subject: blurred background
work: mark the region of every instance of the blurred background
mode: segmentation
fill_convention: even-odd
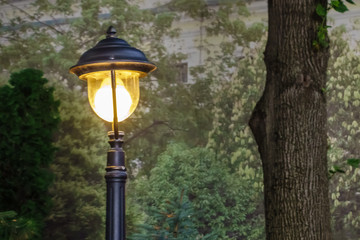
[[[141,89],[139,106],[131,117],[120,124],[120,130],[125,131],[125,146],[129,178],[127,184],[127,234],[129,239],[239,239],[258,240],[265,239],[261,160],[248,124],[251,113],[263,90],[266,72],[263,60],[263,54],[267,33],[267,1],[222,0],[0,0],[0,239],[51,239],[55,240],[78,239],[105,239],[105,168],[108,145],[107,133],[112,125],[103,121],[91,110],[87,98],[86,83],[69,73],[69,68],[75,65],[81,54],[105,37],[106,30],[111,25],[116,28],[118,37],[144,52],[149,60],[159,68],[140,82]],[[331,58],[329,62],[327,92],[328,104],[328,154],[332,220],[335,239],[360,239],[360,169],[346,163],[348,159],[358,159],[360,155],[360,4],[352,6],[345,14],[331,13],[329,18]]]

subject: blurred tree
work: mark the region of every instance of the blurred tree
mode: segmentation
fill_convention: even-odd
[[[166,201],[165,205],[162,209],[150,208],[151,215],[154,221],[154,225],[146,224],[140,225],[142,233],[138,233],[131,236],[130,239],[136,240],[151,239],[157,240],[168,239],[198,239],[199,234],[193,221],[194,212],[192,206],[190,202],[184,194],[184,190],[182,190],[180,196],[174,201]]]
[[[6,211],[11,210],[16,212],[21,216],[33,222],[36,227],[35,234],[31,239],[39,239],[44,225],[44,221],[48,214],[51,206],[51,199],[48,192],[48,189],[53,179],[53,175],[50,170],[49,166],[53,160],[55,148],[53,144],[53,135],[59,123],[59,114],[58,110],[59,102],[54,100],[53,93],[54,89],[45,85],[48,81],[44,78],[42,71],[31,69],[27,69],[22,71],[12,74],[8,85],[5,85],[0,88],[0,98],[2,103],[0,109],[0,211]]]
[[[262,238],[263,230],[258,220],[259,216],[254,214],[257,203],[254,199],[256,195],[256,190],[251,183],[253,180],[241,178],[235,174],[230,174],[228,168],[220,162],[215,160],[214,154],[206,148],[190,148],[183,144],[173,144],[168,147],[167,151],[160,156],[156,167],[152,170],[149,178],[145,176],[137,179],[136,189],[139,205],[144,206],[144,210],[148,211],[149,217],[145,222],[155,224],[154,218],[157,218],[149,210],[153,208],[158,209],[166,208],[166,201],[175,199],[180,191],[185,190],[186,196],[192,204],[194,212],[192,219],[199,233],[204,235],[209,234],[214,234],[218,235],[218,239],[238,239],[242,238],[258,240]]]
[[[252,200],[256,208],[248,217],[258,233],[254,239],[264,239],[264,230],[263,186],[263,180],[260,159],[254,139],[248,125],[248,120],[264,86],[263,80],[265,76],[265,66],[261,57],[264,50],[265,32],[265,23],[246,23],[250,14],[247,9],[244,1],[226,1],[215,9],[210,9],[207,14],[200,14],[209,16],[202,18],[207,35],[201,46],[206,58],[203,65],[191,70],[196,82],[201,82],[205,84],[210,84],[209,91],[212,97],[211,115],[212,127],[209,133],[208,142],[206,147],[214,152],[215,160],[225,165],[234,178],[250,180],[254,189]],[[194,10],[190,10],[190,15],[194,14]]]
[[[266,72],[261,53],[263,50],[263,44],[259,43],[257,47],[249,48],[245,48],[246,57],[240,61],[234,59],[237,63],[236,67],[233,69],[231,78],[228,80],[224,80],[216,95],[215,101],[215,106],[213,109],[213,127],[209,135],[209,141],[207,146],[215,152],[217,159],[227,165],[232,172],[241,172],[244,168],[249,167],[253,169],[256,173],[258,183],[262,182],[262,174],[259,168],[260,160],[255,141],[247,124],[251,114],[251,110],[255,106],[256,102],[260,95],[264,85],[263,80]]]
[[[346,164],[346,159],[356,158],[360,157],[359,143],[360,141],[360,93],[359,89],[360,85],[360,61],[359,54],[360,48],[358,44],[351,43],[351,39],[346,33],[347,29],[343,26],[333,30],[330,37],[331,43],[331,55],[328,72],[329,79],[325,90],[328,97],[328,142],[329,146],[328,155],[330,166],[338,166],[345,170],[345,174],[337,174],[331,178],[330,185],[334,235],[334,239],[357,239],[360,235],[360,207],[359,203],[360,189],[358,181],[360,172],[360,168],[353,168]]]
[[[55,145],[57,149],[54,160],[50,168],[55,176],[54,184],[49,191],[53,201],[53,207],[47,219],[43,239],[104,239],[105,229],[105,194],[104,171],[106,163],[106,152],[108,147],[106,135],[106,129],[103,123],[91,110],[87,102],[87,97],[83,95],[81,91],[75,89],[69,90],[58,83],[55,93],[56,98],[63,99],[59,107],[59,111],[62,118],[55,140]]]
[[[81,229],[89,229],[94,223],[97,227],[92,229],[96,237],[95,230],[101,232],[102,225],[97,224],[102,217],[99,204],[94,197],[102,192],[93,190],[100,187],[98,172],[103,172],[101,164],[105,151],[100,153],[104,143],[106,134],[103,125],[86,114],[81,104],[88,105],[83,95],[85,88],[83,83],[68,74],[68,68],[75,64],[81,53],[94,45],[102,36],[109,25],[114,25],[118,31],[118,35],[144,51],[150,60],[158,66],[158,70],[150,77],[142,80],[140,105],[133,116],[122,123],[120,128],[126,132],[125,147],[129,162],[130,181],[128,185],[130,189],[134,189],[132,178],[139,170],[138,178],[144,175],[150,176],[150,171],[156,164],[159,154],[165,151],[170,142],[186,142],[190,147],[207,145],[219,153],[215,159],[224,163],[229,171],[242,173],[232,177],[237,178],[246,176],[252,179],[261,177],[259,170],[253,167],[257,159],[245,150],[247,143],[251,144],[251,138],[243,123],[240,128],[243,133],[244,141],[237,151],[238,143],[234,144],[225,135],[232,131],[231,122],[226,121],[227,130],[221,135],[219,128],[212,130],[211,141],[220,141],[220,146],[226,147],[225,152],[218,152],[219,148],[214,143],[208,144],[208,134],[213,124],[226,120],[220,117],[213,120],[213,114],[228,104],[226,115],[239,114],[238,103],[232,105],[231,98],[226,96],[226,91],[232,88],[229,79],[234,79],[233,69],[237,68],[239,58],[246,54],[240,46],[250,46],[251,42],[258,41],[264,33],[264,24],[245,25],[245,21],[249,14],[246,8],[246,1],[224,1],[216,8],[206,1],[200,0],[192,1],[186,0],[170,2],[163,11],[142,10],[132,2],[121,0],[110,0],[56,1],[38,0],[28,9],[19,9],[23,14],[23,18],[14,18],[0,35],[5,42],[0,49],[0,60],[2,69],[14,70],[26,66],[34,66],[44,69],[52,82],[59,82],[69,89],[59,86],[58,96],[62,103],[60,107],[61,115],[64,122],[60,126],[57,142],[59,149],[53,169],[56,175],[56,182],[51,191],[54,201],[54,209],[48,221],[50,231],[45,234],[63,239],[68,234],[75,238],[87,237]],[[185,56],[177,53],[169,54],[165,48],[164,39],[175,42],[180,30],[172,27],[173,22],[184,14],[200,22],[199,26],[204,36],[197,39],[201,52],[207,59],[203,66],[190,70],[195,79],[194,84],[188,85],[177,80],[177,65]],[[127,212],[134,215],[126,217],[137,222],[142,216],[135,206]],[[127,191],[128,202],[137,202],[133,191]],[[40,21],[42,16],[52,20],[46,22]],[[2,4],[13,5],[11,1],[3,0]],[[82,147],[82,142],[86,139],[88,147]],[[94,189],[86,193],[80,189]],[[81,216],[71,216],[73,211]],[[86,218],[90,221],[75,222]],[[88,176],[89,172],[95,172],[94,176]],[[63,219],[72,219],[67,224]],[[81,197],[88,200],[86,205]],[[92,210],[87,213],[85,206]],[[235,90],[230,96],[236,96]],[[227,152],[231,153],[231,157],[227,157]],[[79,181],[75,187],[75,178]],[[255,205],[259,205],[257,196]],[[246,114],[240,118],[246,119]],[[87,127],[85,122],[91,122]],[[256,75],[264,74],[259,71]],[[253,211],[254,216],[259,212]],[[250,99],[249,106],[253,104]],[[92,129],[90,134],[88,127]],[[78,15],[74,16],[75,10]],[[220,94],[219,98],[213,101]],[[61,229],[66,228],[66,232]]]
[[[7,211],[5,212],[0,212],[0,238],[5,240],[26,240],[31,239],[35,234],[36,236],[36,231],[37,227],[34,221],[25,219],[17,216],[16,212],[12,211]]]
[[[258,44],[258,46],[244,50],[246,57],[240,61],[234,70],[231,78],[222,84],[215,99],[215,106],[213,109],[213,128],[210,132],[209,139],[207,147],[215,152],[215,160],[228,167],[234,178],[240,178],[250,180],[254,190],[252,199],[256,208],[252,214],[255,217],[258,231],[264,233],[263,180],[260,157],[258,153],[255,141],[247,124],[250,117],[251,110],[254,107],[263,87],[262,81],[266,73],[264,64],[260,53],[263,52],[263,44]],[[265,235],[259,235],[257,239],[264,239]]]
[[[174,69],[179,57],[172,55],[167,55],[162,40],[166,36],[174,37],[177,31],[170,28],[175,15],[167,13],[155,14],[148,10],[140,10],[137,5],[130,4],[126,1],[58,1],[54,2],[42,0],[36,1],[26,9],[19,9],[10,1],[3,0],[1,4],[11,6],[21,12],[21,17],[12,18],[9,26],[4,26],[0,34],[2,42],[0,49],[1,70],[10,72],[23,67],[33,66],[43,69],[57,89],[57,96],[61,101],[60,111],[62,120],[56,140],[58,150],[55,161],[51,168],[55,174],[55,182],[51,190],[54,205],[47,223],[47,230],[44,235],[48,238],[73,239],[102,238],[105,201],[103,195],[104,188],[102,183],[103,179],[107,142],[105,125],[91,112],[86,101],[85,85],[75,77],[71,77],[68,73],[69,67],[75,64],[81,53],[94,45],[102,36],[109,25],[114,25],[120,34],[133,46],[141,46],[149,58],[159,66],[157,82],[147,79],[142,82],[142,98],[138,114],[122,124],[122,128],[130,138],[131,151],[127,151],[128,159],[148,160],[145,162],[151,167],[156,156],[172,136],[174,127],[170,126],[170,120],[179,118],[169,113],[174,109],[169,109],[167,97],[172,95],[182,96],[181,91],[188,93],[188,89],[180,87],[177,91],[174,71],[168,69]],[[138,212],[134,208],[127,212],[135,215],[127,218],[136,221]],[[156,148],[152,143],[155,139],[162,140]],[[80,16],[73,18],[74,8]],[[42,17],[52,20],[43,23]],[[164,89],[173,89],[173,92],[166,93]],[[129,230],[134,225],[128,220]],[[174,87],[168,87],[175,82]],[[154,109],[151,113],[147,109]],[[149,134],[156,131],[156,135]],[[141,141],[137,136],[142,136]]]

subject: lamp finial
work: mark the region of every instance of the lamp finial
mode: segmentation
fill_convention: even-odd
[[[110,26],[107,31],[106,34],[107,32],[107,37],[106,35],[107,38],[114,37],[115,37],[116,33],[116,31],[114,27],[112,26]]]

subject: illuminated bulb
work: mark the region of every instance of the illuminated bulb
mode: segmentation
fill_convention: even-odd
[[[98,90],[95,95],[94,101],[95,109],[98,115],[102,117],[105,121],[112,122],[114,119],[113,110],[112,91],[111,86],[107,85]],[[130,108],[132,104],[132,100],[130,95],[124,86],[118,85],[116,88],[117,110],[117,114],[119,122],[127,118]]]

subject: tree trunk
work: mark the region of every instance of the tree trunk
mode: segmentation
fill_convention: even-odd
[[[327,120],[326,109],[326,99],[323,91],[326,83],[326,73],[329,54],[328,48],[314,49],[311,42],[316,39],[317,30],[322,21],[315,13],[316,5],[320,3],[326,6],[327,0],[294,0],[290,1],[268,0],[269,24],[268,40],[265,52],[265,60],[267,71],[266,86],[263,95],[255,107],[249,123],[258,145],[263,165],[266,223],[266,235],[268,240],[294,240],[331,239],[330,213],[328,189],[327,146],[326,124]]]

